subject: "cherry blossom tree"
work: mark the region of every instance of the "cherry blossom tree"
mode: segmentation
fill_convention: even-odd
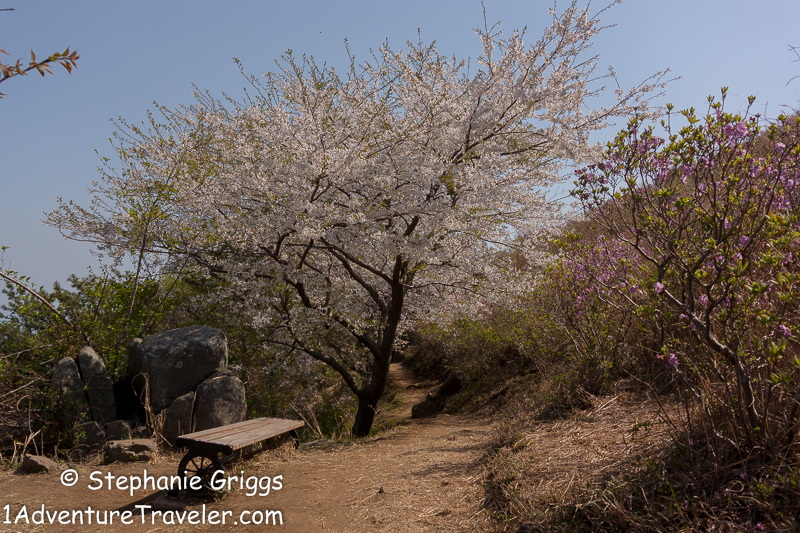
[[[353,432],[358,437],[368,434],[387,381],[391,355],[400,334],[415,317],[448,310],[510,287],[513,254],[497,254],[508,247],[521,248],[552,219],[554,208],[543,192],[569,161],[587,161],[601,152],[587,141],[589,133],[605,127],[613,117],[645,112],[648,98],[661,83],[662,73],[629,90],[618,89],[612,105],[589,107],[603,91],[602,82],[615,82],[614,73],[597,74],[597,58],[588,55],[592,38],[603,29],[596,15],[574,2],[561,13],[551,9],[552,23],[538,41],[526,46],[524,30],[505,36],[498,26],[477,30],[484,52],[474,63],[440,55],[433,44],[409,43],[406,52],[383,46],[363,65],[352,59],[344,74],[304,56],[285,55],[274,73],[248,78],[252,88],[243,100],[218,100],[200,93],[194,106],[157,110],[142,127],[121,122],[115,146],[123,170],[104,167],[101,181],[92,189],[96,202],[87,208],[64,202],[48,219],[70,238],[91,241],[109,253],[134,252],[151,266],[189,265],[220,280],[215,293],[269,332],[272,343],[306,354],[335,368],[359,401]]]

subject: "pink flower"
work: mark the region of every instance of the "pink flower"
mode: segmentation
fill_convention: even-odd
[[[775,145],[775,148],[778,153],[782,153],[785,150],[786,146],[785,144],[781,142],[777,142]]]
[[[678,366],[678,359],[675,353],[670,353],[667,361],[671,366],[676,367]]]
[[[707,305],[708,301],[708,296],[705,294],[701,294],[698,298],[698,300],[697,300],[700,305],[703,306]]]
[[[786,325],[782,324],[777,328],[781,335],[785,337],[792,337],[792,335],[791,331]]]
[[[750,238],[744,235],[740,237],[739,241],[739,245],[740,249],[742,249],[746,247],[750,242]]]
[[[655,292],[659,294],[662,293],[665,287],[665,285],[664,284],[660,282],[656,282],[654,285],[654,288]]]

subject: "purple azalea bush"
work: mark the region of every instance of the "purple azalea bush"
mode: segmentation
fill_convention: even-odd
[[[671,369],[693,407],[685,412],[700,416],[708,445],[729,444],[741,452],[792,445],[797,437],[800,400],[800,359],[794,334],[798,327],[798,270],[800,179],[800,119],[783,115],[769,125],[748,110],[742,116],[724,112],[725,89],[721,100],[709,99],[709,114],[700,119],[692,108],[681,113],[689,124],[679,129],[672,127],[672,107],[663,121],[664,137],[635,117],[607,148],[601,162],[577,171],[574,194],[579,199],[588,218],[599,226],[613,246],[626,250],[641,267],[625,275],[612,260],[605,263],[605,271],[594,274],[610,290],[623,295],[634,283],[647,297],[630,297],[624,302],[661,332],[661,361]]]

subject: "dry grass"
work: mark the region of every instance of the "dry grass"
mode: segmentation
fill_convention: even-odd
[[[593,398],[594,407],[565,419],[538,422],[529,410],[506,419],[498,433],[494,449],[489,456],[486,483],[488,491],[488,507],[507,530],[532,520],[542,523],[554,520],[565,507],[579,505],[591,506],[598,503],[590,500],[577,502],[588,493],[600,494],[606,481],[629,470],[631,465],[660,453],[670,441],[668,428],[658,415],[658,410],[641,394],[626,392],[614,396]]]
[[[591,398],[593,407],[584,411],[573,411],[565,419],[542,421],[533,407],[542,407],[542,397],[535,391],[518,403],[514,413],[506,413],[489,449],[485,482],[488,509],[497,522],[497,530],[520,533],[538,531],[800,531],[800,455],[796,451],[778,456],[757,452],[746,457],[709,455],[704,444],[686,434],[688,410],[674,398],[649,398],[647,394],[630,389],[617,395]]]

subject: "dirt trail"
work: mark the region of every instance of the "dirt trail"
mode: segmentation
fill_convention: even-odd
[[[283,526],[271,528],[289,532],[356,532],[379,531],[394,532],[479,530],[489,522],[481,508],[483,497],[481,456],[491,433],[490,421],[480,417],[440,415],[431,419],[410,421],[410,406],[422,399],[429,388],[408,388],[414,384],[407,372],[398,365],[392,365],[392,378],[402,388],[403,408],[394,416],[409,419],[409,424],[394,429],[386,435],[352,444],[332,444],[319,448],[284,449],[261,454],[254,459],[228,465],[228,474],[249,477],[282,476],[282,489],[265,496],[247,496],[248,489],[235,487],[218,501],[195,501],[185,510],[205,513],[230,511],[224,525],[183,525],[164,523],[178,515],[147,515],[143,526],[141,512],[134,505],[148,505],[158,493],[141,491],[133,497],[121,490],[89,490],[89,475],[94,471],[122,476],[142,476],[145,469],[152,476],[174,475],[179,457],[162,458],[153,464],[92,466],[75,467],[81,476],[75,487],[63,487],[57,474],[17,476],[7,472],[0,473],[0,531],[176,531],[217,530],[258,531],[265,529],[265,525],[242,525],[242,520],[270,519],[262,511],[281,511]],[[37,527],[6,523],[7,505],[12,523],[22,505],[26,505],[30,515],[44,504],[49,511],[67,509],[133,510],[134,525],[115,525],[76,525]]]

